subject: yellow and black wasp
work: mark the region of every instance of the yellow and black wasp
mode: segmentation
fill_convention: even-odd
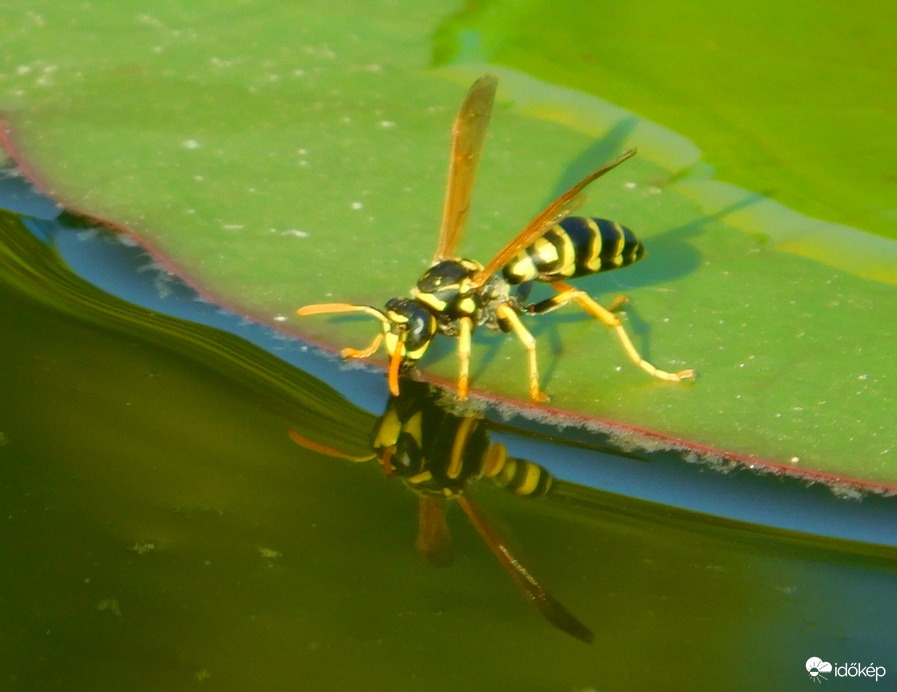
[[[387,476],[400,477],[418,496],[419,510],[417,549],[431,564],[444,565],[451,559],[451,536],[445,515],[449,501],[457,502],[474,527],[516,583],[544,616],[559,629],[587,643],[593,640],[593,633],[546,590],[532,574],[515,556],[504,541],[466,495],[469,485],[479,479],[489,479],[519,496],[542,497],[551,489],[553,478],[548,472],[533,462],[508,456],[504,444],[491,442],[483,418],[454,415],[438,404],[434,391],[425,383],[411,380],[403,384],[401,394],[391,396],[384,412],[372,431],[370,454],[354,456],[306,437],[294,430],[289,431],[290,437],[300,446],[329,456],[363,462],[377,459]]]
[[[343,357],[370,358],[384,342],[390,359],[389,382],[391,393],[398,394],[399,372],[417,363],[437,333],[458,338],[459,371],[458,396],[466,398],[469,387],[469,367],[472,333],[477,326],[514,333],[528,352],[530,397],[539,403],[547,398],[540,388],[535,339],[520,318],[546,313],[572,302],[613,330],[631,360],[653,377],[674,382],[695,379],[692,369],[672,373],[658,369],[639,354],[614,311],[625,298],[606,309],[586,293],[570,286],[566,280],[627,266],[645,256],[643,247],[630,230],[611,220],[568,216],[585,201],[581,190],[635,154],[635,149],[628,150],[612,162],[595,170],[551,203],[486,264],[454,256],[468,214],[471,195],[492,110],[497,82],[496,76],[486,75],[472,85],[453,124],[450,167],[440,232],[433,262],[411,291],[411,297],[391,299],[382,311],[372,306],[332,303],[305,306],[296,311],[299,316],[332,313],[363,312],[381,321],[382,330],[366,349],[343,348]],[[534,281],[547,282],[558,292],[553,297],[530,305],[525,302]]]

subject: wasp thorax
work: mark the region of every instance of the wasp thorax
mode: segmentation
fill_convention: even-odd
[[[385,314],[390,323],[389,331],[385,333],[386,347],[391,355],[401,344],[404,349],[404,358],[415,361],[421,357],[435,334],[437,329],[436,319],[426,308],[413,300],[405,298],[394,298],[387,303]]]
[[[461,259],[452,259],[438,262],[429,268],[421,277],[412,291],[412,296],[418,301],[425,304],[446,319],[455,320],[461,317],[474,315],[479,309],[481,302],[477,293],[477,286],[473,285],[472,277],[483,268],[481,264],[473,260]]]

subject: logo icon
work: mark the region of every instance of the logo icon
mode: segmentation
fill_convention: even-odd
[[[817,657],[810,657],[806,663],[806,669],[814,682],[822,684],[820,678],[823,680],[828,680],[822,673],[830,673],[832,670],[832,664]]]

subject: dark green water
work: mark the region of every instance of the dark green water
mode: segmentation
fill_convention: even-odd
[[[563,484],[555,498],[523,500],[483,482],[471,494],[513,537],[527,564],[562,602],[596,632],[591,647],[554,630],[526,602],[458,510],[449,515],[457,552],[453,566],[436,569],[415,554],[416,500],[408,490],[370,464],[351,464],[304,451],[286,436],[290,425],[316,430],[338,444],[362,445],[375,417],[353,407],[322,383],[234,337],[131,307],[78,280],[11,215],[0,217],[0,388],[0,689],[7,690],[459,690],[756,690],[793,690],[812,684],[803,664],[813,655],[834,662],[875,662],[897,677],[897,653],[892,618],[897,599],[895,550],[752,527]]]

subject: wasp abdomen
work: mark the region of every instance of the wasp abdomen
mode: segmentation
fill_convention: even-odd
[[[530,281],[552,282],[566,280],[627,266],[642,258],[645,254],[644,247],[629,229],[616,222],[604,219],[580,217],[569,217],[551,228],[533,243],[522,251],[503,268],[504,278],[511,284],[518,284]]]
[[[546,495],[552,486],[553,480],[551,474],[540,466],[528,460],[508,456],[503,444],[497,443],[491,446],[483,459],[483,465],[482,472],[484,476],[490,478],[501,486],[520,496],[533,497],[538,497]]]

